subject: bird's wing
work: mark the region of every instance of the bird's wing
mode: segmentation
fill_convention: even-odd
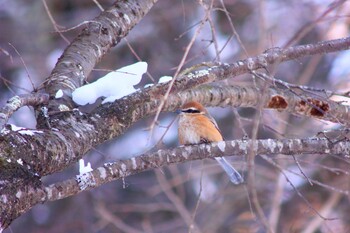
[[[220,129],[219,128],[217,123],[213,117],[208,114],[205,115],[210,119],[210,121],[215,127],[219,132],[221,135],[223,139],[223,142],[225,140]]]

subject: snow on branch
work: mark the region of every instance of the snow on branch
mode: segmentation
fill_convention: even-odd
[[[50,76],[46,80],[44,87],[47,92],[54,96],[59,90],[63,91],[64,95],[70,96],[72,91],[83,85],[85,80],[95,66],[100,60],[110,49],[118,44],[141,19],[145,16],[155,3],[157,1],[143,0],[136,0],[134,1],[119,1],[111,7],[103,12],[97,17],[89,22],[86,27],[81,33],[66,49],[58,61]]]
[[[93,104],[100,97],[106,97],[103,103],[113,102],[117,99],[119,99],[136,91],[134,85],[138,84],[141,80],[142,76],[147,70],[147,62],[139,62],[134,64],[121,68],[115,71],[111,72],[104,76],[100,78],[96,81],[78,88],[72,93],[72,98],[74,102],[80,105]]]

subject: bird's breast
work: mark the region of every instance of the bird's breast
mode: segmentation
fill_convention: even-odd
[[[197,131],[195,126],[194,121],[189,118],[185,116],[180,116],[179,123],[178,133],[179,139],[180,144],[198,144],[200,141],[200,136]]]
[[[222,137],[221,134],[216,127],[207,117],[202,115],[188,116],[184,115],[180,116],[179,123],[179,127],[178,131],[180,144],[199,144],[204,140],[208,142],[222,141]]]

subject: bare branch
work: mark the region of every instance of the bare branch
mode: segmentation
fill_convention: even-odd
[[[331,194],[331,195],[326,202],[323,207],[320,211],[320,214],[323,216],[328,216],[332,211],[336,204],[338,203],[342,196],[340,193],[335,192]],[[317,216],[311,220],[306,228],[306,229],[303,230],[302,233],[311,233],[317,231],[317,230],[324,221],[323,219]]]
[[[251,107],[258,108],[259,103],[263,103],[264,108],[273,109],[280,111],[286,111],[293,114],[315,118],[348,125],[350,121],[350,107],[331,100],[327,97],[322,98],[307,93],[297,95],[291,92],[275,88],[268,88],[265,98],[262,98],[261,93],[261,89],[254,87],[228,86],[203,86],[197,88],[182,92],[180,94],[170,96],[168,100],[169,104],[173,105],[183,103],[190,100],[198,101],[204,103],[208,106],[220,106],[224,107],[228,106],[239,107]]]
[[[184,204],[180,198],[172,191],[169,184],[162,174],[161,175],[159,171],[156,171],[156,176],[160,185],[161,188],[168,198],[173,204],[178,211],[178,212],[181,216],[183,220],[187,225],[190,233],[193,229],[194,230],[193,232],[199,232],[198,233],[202,232],[195,222],[193,220],[190,213],[189,212],[184,205]]]
[[[133,228],[135,227],[130,226],[125,223],[119,218],[115,215],[110,212],[108,208],[102,203],[98,203],[96,207],[95,208],[101,218],[108,222],[112,224],[118,229],[128,233],[142,233],[143,231]]]
[[[42,2],[44,6],[46,12],[55,30],[66,43],[69,44],[70,42],[62,33],[58,27],[58,26],[55,20],[52,15],[50,10],[46,2],[46,0],[42,0]]]
[[[43,104],[47,104],[49,100],[49,96],[46,94],[38,93],[34,93],[36,94],[28,94],[17,96],[12,97],[0,110],[0,132],[4,129],[5,125],[14,112],[15,112],[20,108],[24,106],[37,106]]]
[[[325,139],[313,138],[307,139],[285,139],[247,140],[237,140],[214,143],[173,148],[173,149],[162,150],[126,160],[106,164],[102,167],[100,167],[89,173],[84,174],[84,176],[68,180],[54,184],[45,188],[47,195],[46,201],[52,201],[60,199],[97,187],[110,181],[120,179],[151,169],[159,168],[164,166],[186,162],[194,160],[201,160],[207,158],[211,158],[223,156],[244,156],[249,152],[249,148],[255,148],[257,154],[262,154],[272,156],[280,154],[291,155],[315,154],[315,156],[325,154],[332,154],[349,159],[348,155],[350,152],[350,142],[346,141],[333,144]],[[80,181],[84,179],[84,184]]]
[[[263,54],[228,64],[226,63],[223,64],[219,63],[210,66],[209,68],[182,75],[175,81],[173,87],[172,85],[171,93],[175,93],[198,86],[202,84],[230,78],[262,68],[265,68],[269,65],[301,58],[307,56],[329,53],[349,49],[350,47],[350,37],[345,38],[319,42],[319,43],[295,46],[284,49],[280,48],[274,48],[266,50]],[[143,93],[145,97],[158,98],[164,95],[167,89],[169,83],[165,83],[154,86]]]

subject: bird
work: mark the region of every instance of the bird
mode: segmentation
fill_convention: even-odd
[[[223,141],[224,139],[214,118],[212,118],[204,106],[198,102],[194,101],[189,101],[183,105],[180,111],[179,117],[178,128],[178,137],[180,145],[193,145],[197,144]],[[236,185],[243,183],[244,181],[242,177],[238,171],[223,157],[214,157],[229,177],[231,182]]]

